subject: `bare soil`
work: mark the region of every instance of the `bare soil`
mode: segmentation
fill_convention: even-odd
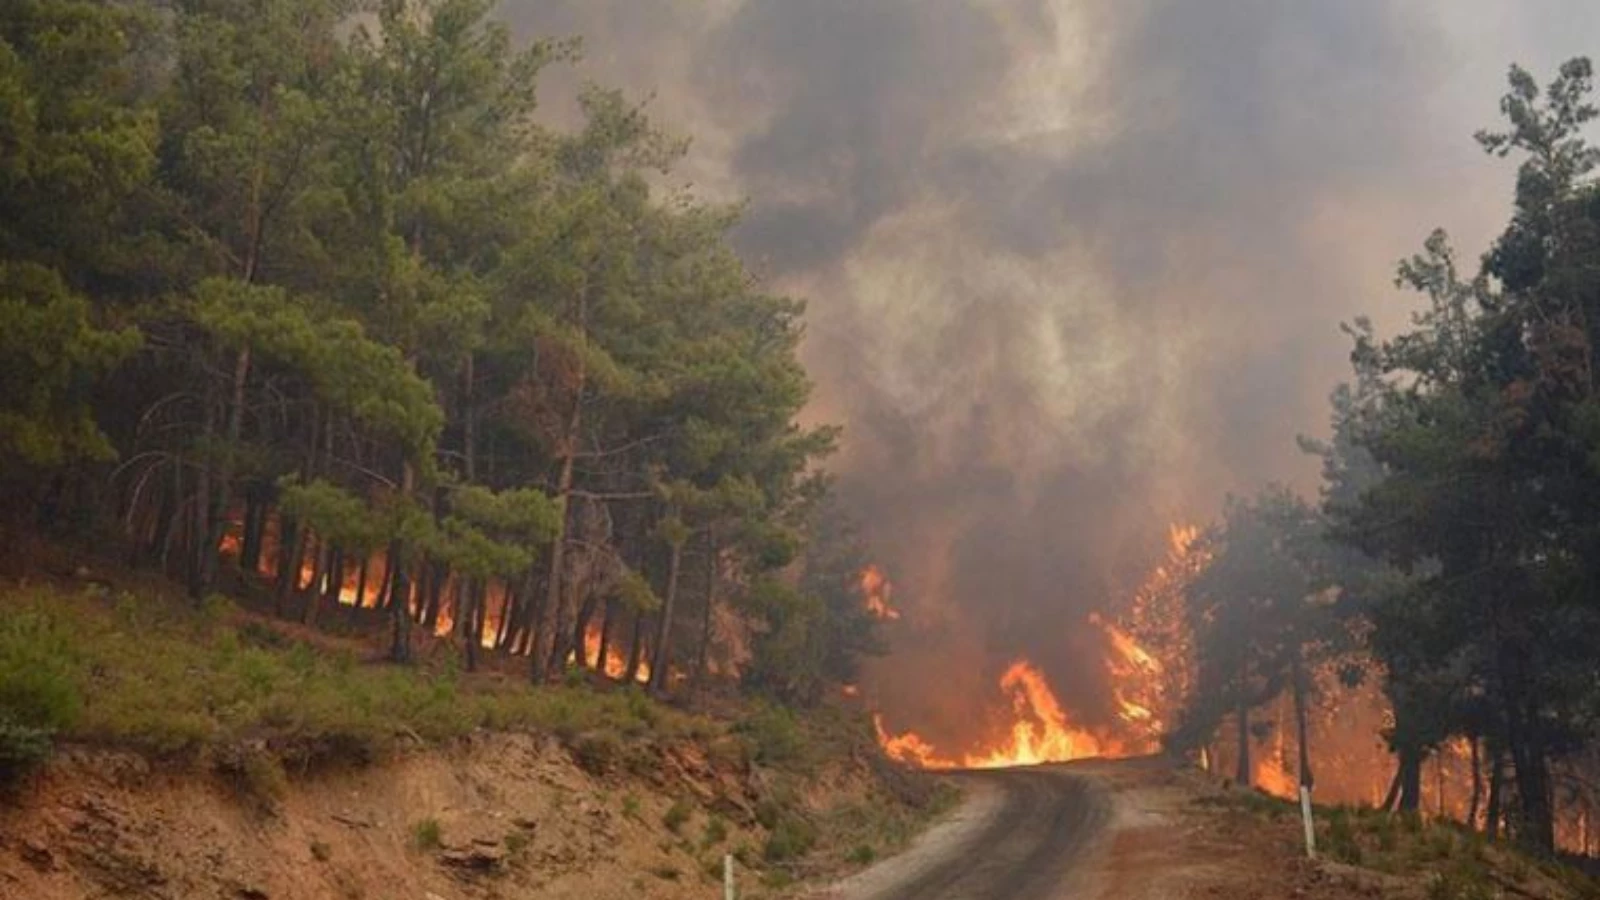
[[[80,751],[64,754],[0,818],[0,897],[21,900],[78,900],[91,897],[388,900],[466,900],[470,898],[704,898],[713,879],[710,869],[726,850],[760,843],[749,812],[757,788],[752,773],[714,769],[692,746],[663,751],[653,772],[597,776],[583,770],[553,740],[498,734],[466,740],[450,748],[414,752],[383,766],[298,778],[275,798],[252,795],[219,778],[164,770],[135,755]],[[690,811],[687,819],[667,828],[666,813],[681,798]],[[707,826],[713,814],[726,823],[726,837],[707,840]]]

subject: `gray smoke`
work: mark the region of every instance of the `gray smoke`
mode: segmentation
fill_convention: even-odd
[[[843,484],[910,615],[894,628],[894,657],[874,669],[869,687],[894,726],[914,726],[938,741],[970,738],[1001,668],[1020,655],[1044,667],[1077,717],[1091,724],[1108,716],[1099,637],[1084,619],[1127,593],[1158,556],[1169,522],[1208,519],[1225,493],[1281,478],[1314,490],[1314,466],[1294,452],[1295,434],[1322,431],[1325,395],[1345,369],[1337,323],[1361,312],[1404,315],[1388,286],[1391,265],[1437,223],[1461,229],[1467,249],[1479,250],[1503,211],[1512,175],[1473,149],[1470,132],[1492,122],[1504,68],[1515,59],[1546,73],[1600,29],[1600,11],[1575,0],[704,0],[510,0],[505,15],[522,34],[583,34],[589,54],[578,75],[654,96],[654,113],[696,140],[685,174],[706,195],[751,201],[737,241],[755,268],[811,302],[806,357],[819,385],[816,416],[846,424]]]

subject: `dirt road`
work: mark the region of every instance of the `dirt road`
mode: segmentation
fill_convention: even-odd
[[[957,774],[970,799],[957,816],[929,833],[905,854],[866,871],[841,884],[826,896],[840,900],[1055,900],[1069,895],[1075,865],[1093,847],[1109,822],[1113,809],[1111,794],[1102,780],[1066,766]]]

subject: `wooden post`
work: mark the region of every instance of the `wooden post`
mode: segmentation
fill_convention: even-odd
[[[734,876],[733,858],[732,854],[725,854],[723,862],[723,874],[724,900],[736,900],[736,892]]]
[[[1311,802],[1311,791],[1306,785],[1300,785],[1299,793],[1303,822],[1306,851],[1308,858],[1316,858],[1315,836]]]

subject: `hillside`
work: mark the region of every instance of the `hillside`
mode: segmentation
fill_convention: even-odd
[[[90,580],[0,587],[0,681],[8,705],[50,720],[30,736],[14,728],[0,742],[13,783],[0,825],[0,894],[49,900],[90,896],[291,898],[702,896],[731,852],[753,897],[860,865],[899,846],[944,797],[882,766],[860,713],[836,706],[799,717],[781,708],[725,699],[714,714],[664,706],[637,690],[595,683],[576,673],[563,684],[535,688],[502,672],[459,673],[447,642],[425,646],[416,669],[382,663],[381,636],[330,637],[273,622],[216,597],[199,611],[167,595]],[[31,739],[48,733],[48,753]]]

